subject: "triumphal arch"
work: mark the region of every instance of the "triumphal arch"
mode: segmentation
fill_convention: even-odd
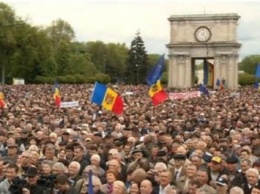
[[[205,61],[204,65],[211,65],[211,67],[204,68],[204,71],[210,71],[208,72],[204,72],[204,84],[209,83],[209,80],[205,81],[205,77],[209,78],[210,73],[211,84],[213,88],[217,87],[216,84],[219,80],[223,80],[227,88],[235,89],[238,85],[238,61],[239,57],[238,53],[241,45],[237,40],[237,28],[240,17],[239,15],[232,13],[228,14],[208,14],[186,15],[173,15],[168,18],[170,25],[170,42],[167,46],[169,50],[169,68],[168,87],[172,88],[186,88],[194,86],[195,74],[195,69],[194,60],[199,59]],[[208,61],[213,61],[210,63],[206,62]]]

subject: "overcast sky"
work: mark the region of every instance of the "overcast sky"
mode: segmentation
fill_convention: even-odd
[[[206,0],[204,1],[188,0],[100,0],[1,0],[14,8],[16,15],[26,19],[30,23],[34,25],[41,25],[45,26],[50,25],[52,21],[60,18],[68,22],[73,28],[76,34],[77,41],[94,41],[99,40],[104,42],[125,43],[130,47],[130,43],[133,39],[137,31],[140,30],[143,39],[148,53],[167,54],[169,50],[164,46],[169,43],[170,31],[170,22],[166,19],[173,15],[186,14],[195,14],[236,13],[241,16],[238,27],[238,41],[243,44],[240,53],[240,57],[252,54],[260,54],[260,1],[230,0]]]

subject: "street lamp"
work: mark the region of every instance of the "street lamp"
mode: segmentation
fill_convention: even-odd
[[[138,66],[140,65],[136,64],[136,82],[138,85],[139,81],[139,70]]]
[[[103,72],[105,75],[106,67],[106,55],[104,55],[103,68]]]

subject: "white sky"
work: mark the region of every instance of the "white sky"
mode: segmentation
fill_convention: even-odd
[[[30,23],[34,25],[41,25],[45,26],[50,25],[52,21],[60,18],[68,22],[73,28],[76,34],[77,41],[94,41],[99,40],[104,42],[125,43],[130,47],[130,42],[135,37],[135,33],[139,30],[144,41],[148,53],[167,54],[169,50],[164,46],[169,43],[170,31],[170,24],[167,19],[172,15],[185,14],[195,14],[234,13],[238,13],[241,17],[238,28],[238,41],[243,44],[240,53],[240,57],[244,57],[251,54],[260,54],[260,1],[232,0],[227,1],[221,0],[137,0],[1,0],[14,8],[16,15],[26,19]]]

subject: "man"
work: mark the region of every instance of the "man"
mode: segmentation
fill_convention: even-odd
[[[13,162],[13,163],[17,163],[16,162],[18,156],[18,153],[19,149],[17,144],[13,143],[9,143],[11,144],[8,144],[7,157],[6,155],[5,160],[9,160]]]
[[[197,167],[193,164],[188,164],[187,168],[186,169],[186,174],[185,176],[181,176],[178,180],[177,178],[176,184],[177,188],[183,193],[187,193],[189,188],[188,187],[189,183],[191,180],[195,180],[196,179],[197,171]]]
[[[244,193],[251,193],[253,187],[259,185],[260,185],[259,177],[259,173],[257,169],[251,168],[246,171],[246,177],[247,181],[242,185],[242,190],[243,188]]]
[[[38,171],[36,167],[29,167],[27,171],[26,172],[27,181],[28,185],[27,187],[31,194],[35,193],[38,194],[43,194],[44,192],[45,186],[47,185],[40,185],[38,182],[39,178]]]
[[[252,189],[251,194],[260,194],[260,185],[256,185],[258,186],[254,186]]]
[[[10,187],[14,178],[17,177],[18,170],[18,166],[15,164],[9,164],[6,169],[5,174],[6,177],[4,181],[0,183],[0,193],[3,194],[11,194],[11,192],[9,190]]]
[[[75,161],[79,162],[81,166],[79,174],[81,175],[86,166],[89,164],[87,160],[84,157],[84,148],[81,146],[76,146],[78,147],[74,147],[74,157],[73,161]]]
[[[167,170],[162,170],[159,174],[159,185],[160,186],[156,187],[155,186],[154,193],[159,194],[166,194],[165,189],[166,191],[166,188],[170,187],[170,183],[172,179],[172,175],[170,171],[166,169]]]
[[[147,179],[145,179],[141,182],[140,187],[140,194],[152,194],[153,190],[153,186],[151,181]]]
[[[21,156],[22,156],[21,163],[21,165],[19,167],[19,175],[24,175],[28,169],[31,165],[30,163],[31,159],[31,153],[28,151],[24,151]]]
[[[77,194],[77,192],[75,188],[71,185],[70,186],[70,182],[67,176],[63,175],[58,175],[56,178],[56,185],[59,190],[58,194]]]
[[[200,186],[199,190],[206,193],[215,194],[217,193],[215,189],[212,187],[208,185],[209,178],[208,173],[206,168],[200,168],[197,173],[197,179],[200,184]]]
[[[214,188],[216,187],[215,182],[219,176],[220,177],[223,174],[227,174],[227,173],[223,165],[222,160],[220,157],[216,156],[214,157],[213,157],[210,164],[208,165],[210,166],[209,171],[209,175],[211,183],[209,184]]]
[[[223,175],[219,177],[218,178],[216,181],[216,187],[217,193],[226,194],[228,194],[229,184],[228,178],[227,175]]]
[[[174,160],[174,166],[175,166],[173,174],[174,175],[173,177],[173,181],[179,180],[178,179],[179,177],[187,175],[186,174],[186,169],[184,165],[186,158],[186,156],[181,154],[176,154],[173,156]]]
[[[71,185],[75,186],[77,182],[80,178],[80,173],[79,175],[80,170],[81,166],[80,168],[80,163],[76,162],[77,161],[73,161],[69,164],[68,168],[69,180],[74,183]]]

